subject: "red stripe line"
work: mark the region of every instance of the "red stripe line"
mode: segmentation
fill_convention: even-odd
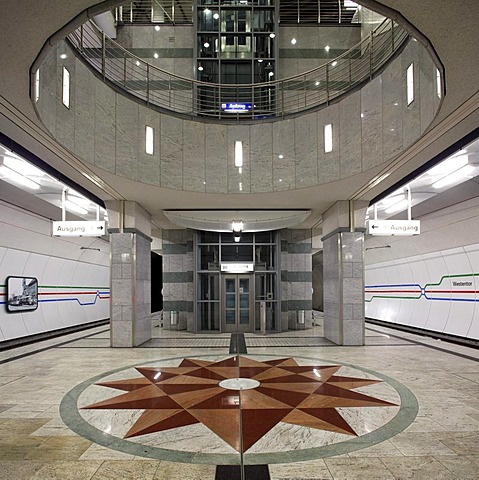
[[[374,289],[376,290],[366,290],[366,293],[421,293],[420,290],[378,290]]]
[[[79,295],[77,294],[84,295],[89,294],[96,295],[97,293],[97,291],[91,291],[87,292],[39,292],[39,295]]]
[[[426,290],[427,295],[428,294],[441,293],[453,293],[458,294],[456,293],[472,294],[479,293],[479,291],[475,290]]]

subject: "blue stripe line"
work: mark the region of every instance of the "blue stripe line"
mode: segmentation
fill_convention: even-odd
[[[390,288],[401,287],[417,287],[421,289],[422,287],[418,284],[383,284],[381,285],[366,285],[365,288],[382,288],[386,287]]]

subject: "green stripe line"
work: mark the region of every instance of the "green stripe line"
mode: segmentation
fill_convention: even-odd
[[[473,273],[471,274],[462,274],[448,275],[444,275],[440,280],[438,283],[429,283],[424,286],[424,290],[425,289],[429,286],[438,286],[442,283],[444,279],[449,278],[469,277],[472,277],[479,276],[479,273]]]
[[[59,286],[43,285],[39,285],[39,288],[44,288],[61,289],[66,288],[85,289],[109,289],[109,285],[108,287],[102,287],[82,286]]]
[[[376,295],[372,296],[370,300],[366,300],[364,301],[368,303],[370,302],[375,298],[379,298],[398,299],[408,299],[413,300],[420,299],[422,295],[423,294],[418,294],[420,295],[416,297],[404,296],[406,297],[390,296],[386,296]]]

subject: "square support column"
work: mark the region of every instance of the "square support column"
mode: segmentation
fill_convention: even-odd
[[[338,201],[323,215],[323,285],[324,307],[324,336],[338,345],[364,345],[365,318],[364,311],[364,242],[366,202]]]
[[[151,338],[151,229],[149,215],[136,202],[107,202],[109,217],[109,225],[111,256],[111,347],[134,347],[140,345]]]

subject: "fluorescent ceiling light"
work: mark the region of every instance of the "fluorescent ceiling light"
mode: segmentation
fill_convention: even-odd
[[[69,210],[76,213],[83,214],[87,214],[88,212],[86,209],[78,205],[70,200],[67,200],[65,203],[65,207]]]
[[[86,208],[90,207],[92,202],[88,199],[84,197],[77,195],[69,193],[67,199],[69,201],[81,207]]]
[[[439,189],[443,187],[460,181],[465,179],[469,177],[476,167],[472,165],[466,165],[453,173],[448,175],[436,182],[432,185],[434,188]]]
[[[31,176],[44,177],[44,172],[29,163],[18,158],[11,157],[5,156],[3,162],[3,164],[12,170],[24,176],[26,175]]]
[[[40,184],[31,180],[17,172],[11,169],[4,165],[0,166],[0,174],[4,175],[8,179],[18,184],[34,190],[40,189]]]
[[[442,175],[440,176],[448,175],[467,165],[468,163],[468,155],[459,155],[445,160],[441,162],[437,165],[432,168],[427,172],[429,176],[435,176]]]
[[[401,211],[406,209],[408,205],[408,201],[405,199],[404,199],[399,202],[393,205],[387,209],[385,211],[386,214],[388,214]]]
[[[381,200],[381,204],[386,207],[392,206],[400,201],[405,200],[405,195],[403,192],[398,194],[393,194]]]
[[[235,141],[235,167],[242,167],[243,165],[243,150],[242,141]]]

